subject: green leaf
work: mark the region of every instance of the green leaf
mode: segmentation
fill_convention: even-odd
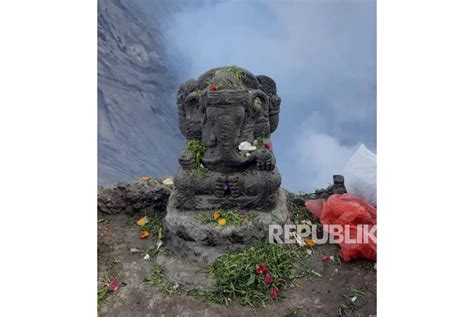
[[[249,278],[247,282],[247,286],[253,285],[255,281],[256,275],[253,273],[252,273]]]

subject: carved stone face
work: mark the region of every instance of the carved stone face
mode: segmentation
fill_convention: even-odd
[[[207,169],[224,170],[219,166],[234,167],[248,165],[249,159],[238,152],[238,145],[242,142],[246,141],[251,143],[258,138],[270,139],[272,133],[278,124],[279,104],[274,81],[266,76],[255,76],[246,70],[235,67],[224,67],[211,70],[202,75],[198,80],[190,80],[182,85],[178,94],[178,107],[180,115],[180,127],[187,139],[194,139],[202,141],[206,147],[206,151],[201,160]]]
[[[206,146],[207,150],[203,158],[203,163],[209,165],[238,166],[244,164],[248,160],[237,152],[240,141],[241,132],[246,118],[246,93],[242,91],[223,91],[213,93],[202,99],[205,110],[203,123],[202,127],[203,131],[202,140]]]

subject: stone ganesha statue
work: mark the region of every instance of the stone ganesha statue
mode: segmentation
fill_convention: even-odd
[[[277,93],[276,84],[271,78],[262,75],[256,76],[245,69],[233,66],[210,69],[196,80],[190,80],[181,85],[177,95],[180,129],[187,141],[179,160],[180,165],[175,179],[176,191],[176,207],[185,210],[196,210],[226,208],[239,208],[263,210],[270,210],[275,204],[281,183],[281,176],[275,164],[276,160],[272,151],[271,134],[277,129],[281,100]]]

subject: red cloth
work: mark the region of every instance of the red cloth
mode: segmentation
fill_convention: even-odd
[[[356,239],[358,230],[366,231],[359,234],[361,236],[371,230],[376,223],[376,208],[363,199],[357,196],[349,194],[336,195],[329,196],[327,203],[324,199],[310,200],[306,201],[305,205],[315,217],[319,218],[321,223],[324,225],[334,224],[343,226],[343,233],[344,237],[348,236],[352,239]],[[351,243],[343,242],[339,243],[340,248],[340,254],[344,261],[348,261],[354,258],[364,258],[372,261],[376,261],[376,242],[369,238],[367,243]],[[356,227],[361,224],[369,225],[362,227]],[[329,233],[333,235],[334,231],[330,228]],[[345,225],[348,225],[347,229]]]

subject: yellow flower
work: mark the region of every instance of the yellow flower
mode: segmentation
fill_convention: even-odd
[[[222,226],[226,225],[226,219],[224,218],[219,218],[217,221],[220,226]]]
[[[143,227],[148,221],[148,219],[145,215],[145,217],[140,218],[136,223],[139,227]]]
[[[315,241],[311,239],[305,239],[306,244],[311,247],[315,245]]]
[[[217,212],[216,210],[213,214],[213,219],[216,220],[219,218],[220,218],[221,214],[219,210]]]

